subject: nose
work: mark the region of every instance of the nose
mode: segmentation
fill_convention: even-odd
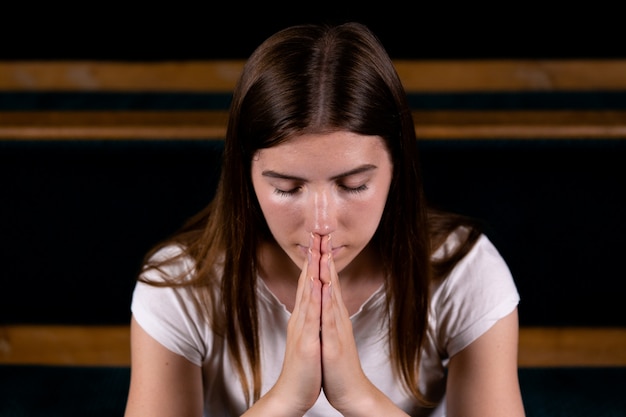
[[[311,198],[307,205],[306,214],[307,227],[308,231],[321,235],[326,235],[331,233],[335,230],[337,223],[337,205],[332,196],[329,192],[323,190],[312,192]]]

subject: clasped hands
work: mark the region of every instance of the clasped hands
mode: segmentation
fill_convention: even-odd
[[[288,410],[287,415],[301,415],[314,405],[322,389],[331,405],[344,414],[361,402],[363,396],[377,390],[362,371],[348,311],[343,301],[339,282],[332,254],[331,236],[312,234],[307,258],[304,262],[298,283],[295,305],[290,319],[288,323],[286,351],[282,370],[277,382],[270,392],[281,399]]]

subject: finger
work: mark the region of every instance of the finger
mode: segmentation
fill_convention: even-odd
[[[339,280],[332,254],[332,238],[330,234],[323,237],[321,243],[322,252],[320,270],[320,279],[329,292],[329,295],[334,292],[341,300],[341,290],[339,286]]]
[[[304,332],[314,336],[315,338],[319,338],[319,333],[321,309],[321,283],[319,280],[319,245],[320,237],[311,234],[307,256],[300,275],[294,308],[292,315],[295,321],[294,326],[300,332]]]
[[[341,298],[341,294],[338,277],[334,265],[334,261],[332,257],[332,251],[328,250],[322,257],[320,272],[320,279],[323,283],[322,290],[322,320],[323,330],[336,332],[337,321],[339,317],[336,314],[337,303],[344,304]]]
[[[322,290],[322,312],[323,326],[327,326],[335,331],[341,332],[351,330],[344,324],[350,320],[348,311],[343,300],[339,278],[337,273],[332,253],[331,251],[322,257],[321,277],[329,284],[324,284]]]
[[[326,265],[324,269],[328,271],[329,281],[329,285],[331,292],[331,294],[335,300],[336,304],[340,307],[345,310],[347,315],[347,309],[344,304],[342,296],[341,287],[334,260],[331,250],[326,257]]]
[[[335,321],[332,312],[332,300],[331,296],[333,281],[331,269],[331,263],[332,245],[331,236],[330,234],[321,238],[321,251],[320,280],[323,284],[322,289],[322,331],[328,333],[334,326]]]
[[[308,270],[309,260],[304,260],[302,268],[298,281],[296,296],[293,309],[288,324],[288,328],[292,331],[301,330],[304,324],[304,315],[300,313],[304,309],[306,309],[307,301],[305,294],[306,290],[309,286],[307,285],[310,281],[308,278]]]
[[[320,268],[321,246],[322,237],[318,234],[311,233],[309,243],[309,252],[311,256],[309,264],[309,276],[315,280],[319,280]]]
[[[309,287],[311,279],[316,279],[319,275],[319,251],[315,251],[314,248],[319,245],[315,245],[315,236],[311,232],[309,240],[309,245],[299,279],[297,288],[295,305],[296,304],[297,306],[302,299],[305,289]]]
[[[327,266],[327,259],[328,255],[332,253],[332,248],[331,235],[329,234],[320,239],[320,247],[321,259],[324,265],[320,265],[320,279],[325,286],[331,283],[330,271]]]
[[[334,294],[333,281],[331,277],[331,271],[329,262],[331,255],[326,253],[322,258],[323,265],[321,267],[320,281],[323,282],[322,289],[322,328],[323,336],[328,336],[331,330],[334,332],[336,328],[335,321],[335,317],[333,303]]]
[[[321,236],[318,234],[310,233],[309,251],[310,255],[308,267],[308,275],[310,282],[311,289],[310,296],[310,305],[307,316],[307,327],[319,342],[319,332],[321,324],[321,299],[322,283],[320,280],[320,264],[321,252],[320,248],[321,242]]]
[[[298,279],[296,294],[294,311],[291,314],[295,314],[297,306],[298,306],[303,294],[304,288],[305,288],[308,276],[308,268],[310,261],[309,259],[304,259],[300,275]]]

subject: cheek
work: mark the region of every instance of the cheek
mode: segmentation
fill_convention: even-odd
[[[377,201],[368,201],[357,204],[353,204],[350,206],[349,213],[350,223],[357,224],[364,228],[373,226],[376,227],[380,220],[384,207],[384,201],[381,202]]]
[[[270,228],[274,233],[280,229],[284,229],[300,223],[301,217],[301,208],[295,203],[279,197],[271,196],[268,196],[258,199],[264,216]]]
[[[386,204],[386,194],[384,195],[377,194],[366,200],[355,202],[350,205],[348,217],[351,225],[355,225],[362,230],[364,234],[373,234],[378,227]]]

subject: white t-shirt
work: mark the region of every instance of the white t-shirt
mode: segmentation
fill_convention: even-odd
[[[445,416],[445,371],[448,359],[471,343],[488,330],[496,321],[512,312],[519,302],[519,295],[507,265],[491,242],[483,234],[472,249],[457,265],[446,279],[433,287],[427,336],[420,371],[420,385],[427,398],[440,400],[436,408],[421,408],[394,376],[390,361],[384,317],[385,295],[382,287],[371,296],[351,318],[355,337],[363,370],[373,383],[411,416]],[[225,341],[213,333],[207,322],[195,308],[188,288],[161,288],[138,282],[134,291],[131,309],[135,318],[145,331],[171,351],[181,355],[202,368],[205,387],[205,416],[217,417],[238,416],[247,409],[240,383],[229,357]],[[287,322],[291,315],[264,283],[263,279],[258,279],[258,307],[260,330],[262,373],[262,395],[272,387],[280,372],[284,356]],[[305,416],[341,416],[328,402],[322,392],[316,403]],[[171,275],[193,269],[190,260],[171,266]],[[163,250],[158,257],[176,254],[179,249],[172,247]],[[152,270],[147,275],[152,280],[163,280],[159,272]],[[453,234],[446,244],[454,244],[456,238]]]

